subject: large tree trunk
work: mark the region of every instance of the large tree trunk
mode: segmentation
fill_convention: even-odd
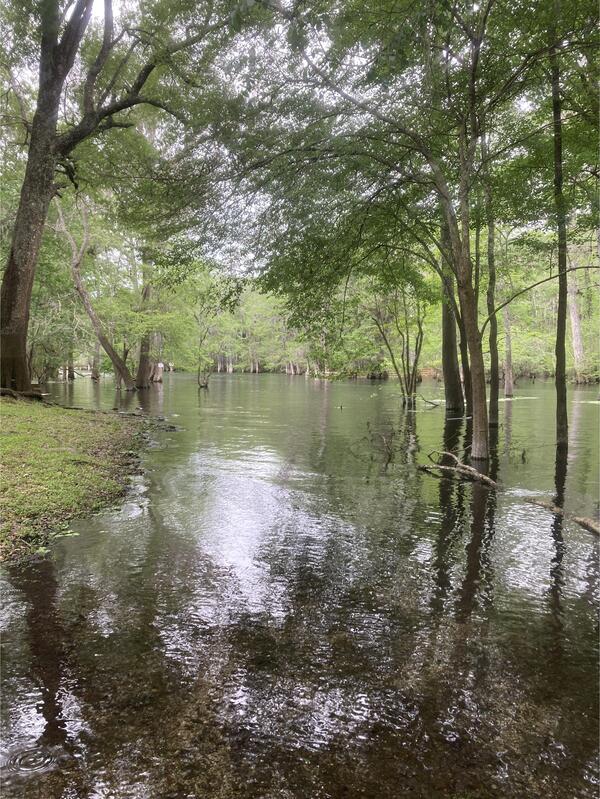
[[[442,323],[442,367],[444,379],[445,405],[446,414],[459,415],[464,414],[464,404],[458,360],[455,316],[450,304],[450,287],[443,282]]]
[[[47,213],[54,191],[54,175],[56,164],[52,149],[56,126],[58,102],[56,97],[56,108],[47,108],[50,102],[40,103],[33,121],[27,166],[14,226],[11,245],[0,293],[0,385],[20,391],[31,390],[31,384],[26,355],[26,344],[32,287]]]
[[[150,387],[153,366],[150,359],[150,334],[146,333],[141,340],[138,367],[135,380],[136,389],[146,389]]]
[[[568,302],[571,326],[572,342],[574,358],[576,379],[578,383],[582,381],[582,376],[585,358],[583,341],[581,329],[581,320],[577,298],[578,292],[576,273],[574,272],[570,274],[568,284]]]
[[[92,9],[92,0],[78,0],[65,27],[62,38],[58,40],[60,26],[59,5],[55,0],[40,3],[40,25],[41,37],[37,104],[31,127],[27,163],[12,234],[11,245],[0,292],[0,385],[21,391],[30,390],[31,384],[26,355],[26,345],[32,289],[44,227],[50,202],[55,192],[54,178],[57,161],[56,141],[58,116],[61,94],[65,79],[72,67],[79,44],[89,21]]]
[[[562,111],[560,83],[560,69],[558,51],[556,40],[556,31],[553,24],[550,34],[550,57],[552,100],[554,172],[554,196],[558,244],[558,300],[556,330],[555,358],[556,414],[556,437],[557,445],[568,446],[568,422],[566,376],[566,334],[568,279],[566,272],[567,266],[567,244],[566,207],[563,189]],[[555,20],[560,10],[559,3],[555,0],[554,6]]]
[[[487,247],[488,283],[486,297],[487,310],[489,318],[490,385],[489,416],[489,426],[498,426],[499,372],[499,362],[497,336],[497,318],[495,312],[496,267],[495,260],[495,224],[492,188],[487,163],[488,151],[485,136],[481,140],[481,149],[483,162],[485,209],[487,220]]]
[[[506,398],[512,398],[514,394],[514,382],[512,360],[512,348],[511,323],[509,306],[505,305],[503,309],[503,319],[505,339],[504,377],[504,394]]]
[[[458,287],[461,307],[461,313],[464,323],[469,355],[472,398],[473,440],[471,451],[471,458],[475,460],[487,460],[489,455],[488,448],[488,422],[485,373],[481,336],[477,322],[477,310],[474,290],[469,281]]]
[[[136,388],[141,389],[146,389],[150,387],[151,381],[151,374],[153,370],[150,358],[150,352],[151,334],[148,332],[141,337],[139,360],[137,373],[135,381]],[[145,283],[142,293],[142,308],[146,305],[150,297],[151,287],[149,283]]]
[[[75,380],[74,359],[73,352],[71,349],[68,354],[67,367],[67,379],[71,381]]]

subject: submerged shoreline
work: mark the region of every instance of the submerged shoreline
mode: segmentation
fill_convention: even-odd
[[[65,408],[40,402],[2,398],[0,404],[0,561],[12,561],[46,553],[50,540],[68,531],[68,520],[100,510],[126,494],[130,476],[139,470],[139,452],[143,445],[144,419],[107,412]]]

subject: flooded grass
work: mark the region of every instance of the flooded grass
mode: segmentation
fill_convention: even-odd
[[[64,531],[70,518],[100,509],[123,495],[128,483],[128,477],[136,469],[141,430],[140,420],[106,413],[66,409],[38,402],[3,398],[0,402],[0,559],[5,560],[45,552],[49,539]]]

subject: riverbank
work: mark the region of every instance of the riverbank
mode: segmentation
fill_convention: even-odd
[[[122,496],[127,489],[130,477],[138,468],[138,452],[142,444],[143,423],[140,419],[108,413],[67,409],[38,402],[1,398],[0,403],[0,560],[13,560],[35,554],[43,554],[52,538],[68,530],[68,519],[99,510]]]

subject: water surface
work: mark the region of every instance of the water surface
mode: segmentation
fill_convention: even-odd
[[[597,728],[598,552],[596,539],[572,521],[572,515],[594,516],[598,496],[598,390],[578,389],[570,394],[570,446],[567,460],[556,462],[553,443],[554,393],[551,384],[523,384],[513,402],[502,402],[494,469],[502,491],[433,478],[415,469],[433,449],[452,449],[462,456],[467,434],[461,421],[444,422],[443,408],[420,405],[416,413],[402,413],[394,383],[329,383],[271,375],[214,377],[208,392],[197,389],[192,378],[170,374],[162,386],[119,398],[109,380],[96,386],[84,379],[51,388],[64,403],[161,415],[182,429],[159,433],[144,458],[145,471],[121,507],[72,524],[78,536],[58,540],[48,560],[2,572],[3,706],[3,799],[135,799],[411,797],[469,799],[597,796]],[[549,500],[565,494],[565,519],[527,502],[532,496]],[[434,383],[422,389],[431,399],[442,395]]]

